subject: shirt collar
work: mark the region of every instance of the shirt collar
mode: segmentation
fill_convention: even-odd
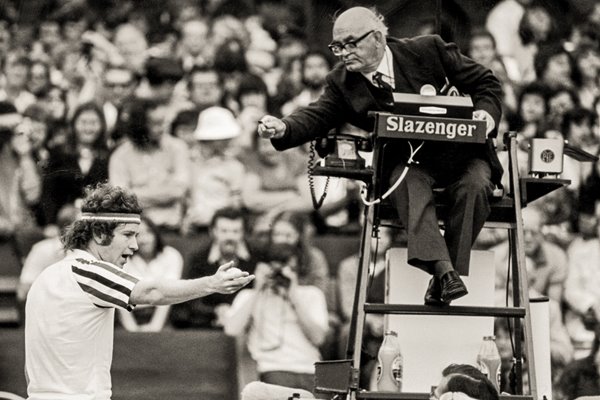
[[[216,263],[222,261],[222,256],[219,248],[217,244],[213,242],[210,247],[208,256],[207,261],[209,263]],[[246,244],[242,241],[237,247],[235,255],[238,259],[246,261],[250,260],[250,254]]]
[[[382,58],[379,65],[375,71],[363,74],[367,79],[370,83],[374,85],[373,79],[372,79],[375,72],[379,72],[383,75],[383,79],[393,87],[395,87],[395,82],[394,67],[393,56],[390,48],[386,45],[384,56]]]

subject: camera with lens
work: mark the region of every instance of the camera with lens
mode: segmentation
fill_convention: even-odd
[[[290,279],[283,274],[282,269],[287,266],[293,264],[297,259],[297,248],[294,246],[286,244],[272,244],[265,252],[263,256],[263,261],[269,265],[271,269],[270,270],[269,277],[275,287],[289,288],[290,284]]]

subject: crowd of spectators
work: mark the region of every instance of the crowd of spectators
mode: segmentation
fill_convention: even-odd
[[[109,2],[106,11],[88,6],[85,1],[58,2],[34,24],[21,24],[6,12],[0,31],[0,245],[13,247],[25,262],[19,296],[24,301],[28,286],[42,267],[39,260],[60,258],[58,237],[63,226],[71,220],[85,186],[105,181],[133,190],[145,208],[139,255],[128,266],[134,274],[170,277],[210,275],[218,263],[233,258],[251,272],[264,251],[274,244],[293,246],[299,285],[322,291],[329,315],[328,332],[317,340],[307,339],[327,357],[343,357],[343,343],[335,342],[336,332],[345,332],[349,320],[356,256],[343,260],[341,267],[327,265],[327,258],[312,242],[315,232],[339,233],[358,224],[360,198],[355,182],[335,179],[329,183],[329,195],[320,211],[314,211],[306,175],[312,148],[304,147],[280,153],[255,135],[258,119],[265,114],[283,115],[318,98],[333,60],[330,55],[312,47],[301,29],[283,27],[268,16],[293,15],[279,4],[244,7],[244,2],[176,2],[177,7],[138,9],[136,1]],[[540,0],[500,0],[473,32],[464,53],[493,70],[503,85],[504,117],[499,131],[517,131],[520,173],[527,174],[527,147],[532,138],[561,138],[593,155],[600,154],[600,1],[592,1],[590,11],[566,32],[557,30],[557,19]],[[600,163],[584,163],[565,157],[563,176],[572,184],[531,204],[525,220],[527,264],[532,292],[548,296],[552,302],[553,366],[557,384],[568,379],[572,361],[581,356],[577,349],[590,349],[600,312],[600,246],[598,218],[600,214]],[[134,315],[119,315],[124,329],[153,332],[169,325],[176,328],[223,328],[234,297],[223,296],[174,307],[138,310]],[[509,246],[503,235],[481,236],[477,246],[497,251],[497,291],[507,290],[503,267]],[[209,242],[192,250],[189,258],[165,243],[164,237],[188,237],[200,234],[209,237]],[[381,321],[371,320],[367,325],[376,342],[381,335]],[[394,233],[384,232],[380,251],[388,247]],[[322,191],[325,181],[315,176],[314,187]],[[384,259],[377,257],[376,277]],[[303,330],[291,325],[296,336]]]

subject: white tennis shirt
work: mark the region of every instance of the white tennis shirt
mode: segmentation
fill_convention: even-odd
[[[86,251],[76,250],[69,252],[64,259],[46,268],[34,282],[27,296],[25,331],[26,371],[28,378],[28,398],[34,400],[52,399],[105,400],[112,398],[110,370],[113,350],[114,310],[117,307],[131,311],[134,307],[130,303],[130,294],[138,279],[112,264],[100,261]]]

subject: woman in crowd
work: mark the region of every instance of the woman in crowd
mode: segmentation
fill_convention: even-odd
[[[158,229],[149,219],[142,216],[139,235],[137,239],[139,250],[130,259],[124,267],[125,271],[141,279],[148,278],[163,280],[180,279],[182,274],[183,266],[183,257],[175,248],[165,245]],[[170,311],[170,305],[161,306],[138,306],[132,313],[119,309],[119,321],[126,330],[134,332],[158,332],[164,328]]]
[[[63,205],[70,203],[81,197],[85,186],[103,181],[108,178],[108,152],[105,134],[105,124],[102,112],[95,103],[85,103],[75,109],[70,126],[70,134],[65,145],[55,148],[51,153],[44,175],[42,205],[47,223],[54,223],[56,219],[56,214]]]

